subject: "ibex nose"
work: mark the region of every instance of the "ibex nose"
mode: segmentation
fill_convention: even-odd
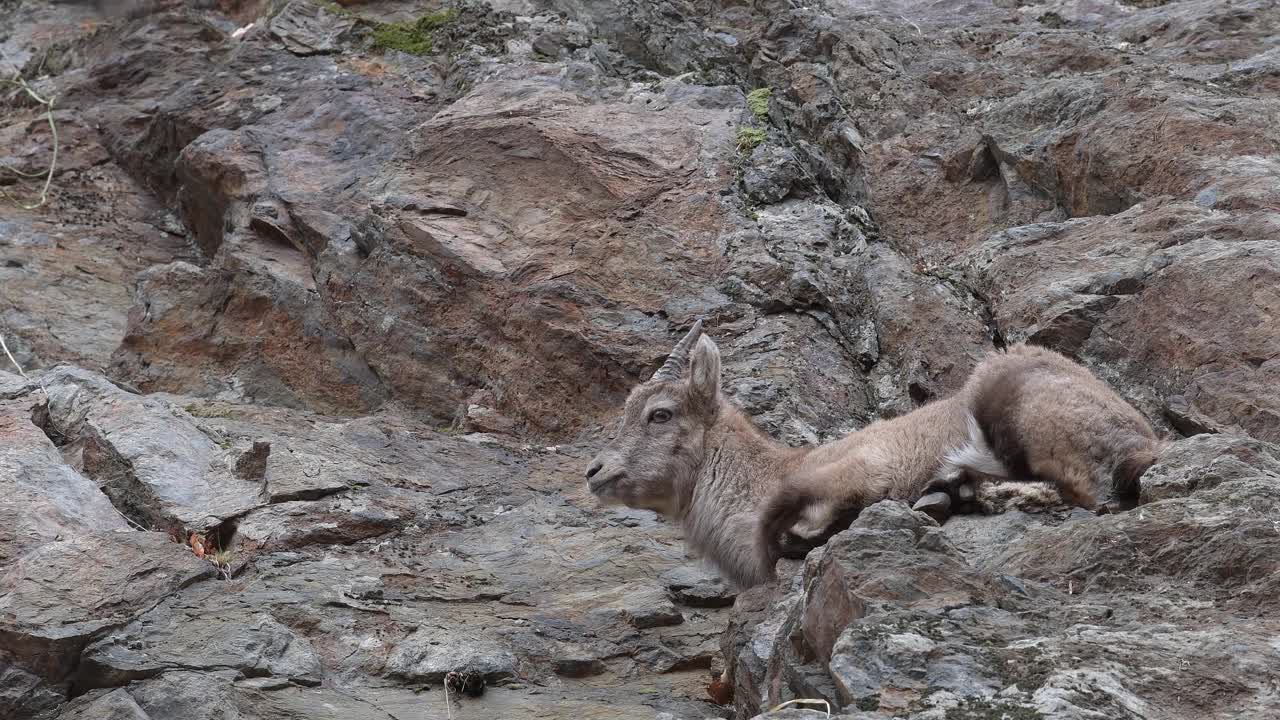
[[[603,462],[597,459],[592,462],[586,472],[586,478],[589,480],[603,468]]]

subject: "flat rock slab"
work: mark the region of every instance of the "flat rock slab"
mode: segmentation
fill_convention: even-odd
[[[241,478],[235,470],[241,453],[234,451],[227,438],[203,430],[189,414],[161,400],[133,394],[92,373],[66,366],[45,374],[43,381],[50,396],[44,426],[74,456],[85,475],[93,479],[124,513],[143,526],[184,531],[209,529],[264,503],[262,480]]]
[[[487,638],[435,631],[430,628],[420,628],[402,642],[388,660],[387,671],[411,681],[427,683],[441,683],[447,673],[456,671],[482,675],[489,683],[513,679],[518,674],[517,659],[509,649]]]
[[[246,678],[269,677],[301,685],[319,685],[322,674],[320,662],[309,643],[266,613],[237,607],[203,607],[187,605],[177,596],[85,649],[75,683],[80,688],[124,686],[133,681],[159,675],[170,669],[231,670]]]
[[[250,512],[236,524],[235,547],[243,552],[293,550],[310,545],[346,544],[391,533],[405,526],[412,516],[412,511],[403,504],[365,496],[353,498],[332,498],[313,501],[294,501],[278,503]]]
[[[673,598],[679,602],[694,607],[727,607],[732,605],[738,593],[723,580],[718,574],[707,568],[700,565],[685,565],[664,573],[660,579],[665,583]]]
[[[111,691],[95,690],[68,703],[59,714],[47,716],[52,720],[222,720],[231,716],[243,720],[294,720],[326,718],[349,720],[491,720],[497,718],[559,717],[592,720],[654,720],[654,707],[620,698],[643,697],[645,686],[652,692],[653,684],[622,684],[610,690],[583,693],[575,688],[532,694],[516,689],[489,687],[480,698],[451,696],[448,701],[439,686],[422,691],[381,687],[310,688],[252,680],[233,680],[231,676],[177,671]],[[701,718],[707,715],[691,707],[669,704],[667,717]],[[546,715],[550,703],[552,715]]]
[[[0,437],[5,438],[0,450],[0,495],[6,499],[0,506],[0,565],[9,565],[34,548],[61,537],[68,539],[89,532],[106,532],[128,529],[128,525],[94,483],[67,465],[54,445],[32,419],[36,398],[29,394],[20,400],[0,401]]]
[[[7,660],[53,685],[62,682],[85,647],[98,632],[123,624],[178,589],[214,575],[214,567],[160,533],[124,532],[88,532],[45,544],[27,555],[0,579],[0,635]]]

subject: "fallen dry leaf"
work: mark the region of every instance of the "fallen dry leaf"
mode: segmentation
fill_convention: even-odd
[[[197,533],[192,533],[190,536],[189,543],[193,551],[196,556],[203,559],[206,555],[206,551],[203,539]]]
[[[733,700],[733,687],[718,677],[710,683],[707,688],[707,693],[715,703],[722,706],[731,704]]]

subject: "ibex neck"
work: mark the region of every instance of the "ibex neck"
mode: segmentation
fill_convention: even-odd
[[[685,511],[698,513],[721,512],[754,507],[768,494],[783,472],[804,451],[788,447],[774,440],[754,425],[744,413],[730,403],[722,400],[717,420],[707,431],[705,438],[705,455]]]
[[[762,577],[754,551],[753,539],[756,528],[758,509],[795,463],[808,451],[792,449],[773,440],[753,425],[743,412],[723,401],[717,421],[707,430],[704,442],[705,454],[703,462],[693,476],[693,487],[688,488],[680,515],[686,542],[700,554],[711,560],[736,583],[747,585]]]
[[[730,447],[757,455],[762,459],[781,460],[795,453],[795,449],[789,447],[775,440],[755,425],[744,412],[722,399],[717,425],[708,437],[708,446]]]

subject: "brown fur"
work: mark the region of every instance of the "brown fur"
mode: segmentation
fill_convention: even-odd
[[[1086,368],[1051,350],[1021,344],[1004,353],[993,355],[976,369],[967,388],[973,395],[974,415],[995,454],[1010,470],[1014,480],[1043,480],[1054,484],[1067,502],[1091,509],[1113,501],[1129,508],[1137,504],[1138,478],[1154,461],[1162,445],[1147,420]]]
[[[813,549],[823,545],[835,534],[847,528],[864,507],[856,498],[843,498],[844,504],[833,508],[829,519],[817,534],[804,536],[795,533],[792,528],[801,520],[805,512],[823,499],[794,485],[784,485],[772,495],[760,513],[761,520],[756,536],[758,558],[762,558],[766,567],[772,567],[779,558],[802,559]]]
[[[627,398],[619,431],[594,459],[586,474],[589,490],[603,503],[653,510],[682,525],[688,546],[717,565],[732,582],[744,587],[766,581],[770,575],[758,564],[752,539],[756,533],[757,511],[782,478],[805,452],[775,443],[720,394],[719,351],[709,338],[699,337],[700,326],[695,325],[654,379],[637,386]],[[662,423],[653,420],[656,409],[671,413]]]
[[[976,367],[963,388],[951,397],[931,403],[895,420],[877,422],[830,446],[840,469],[808,473],[804,470],[785,480],[775,494],[786,502],[768,503],[762,511],[757,539],[759,561],[770,568],[778,557],[788,518],[799,518],[805,510],[799,498],[809,498],[809,506],[867,504],[881,498],[913,500],[945,480],[953,484],[984,478],[983,473],[969,471],[944,478],[938,461],[948,450],[964,444],[965,416],[972,416],[994,458],[1004,467],[997,479],[1051,483],[1067,503],[1101,511],[1132,508],[1137,504],[1140,476],[1154,463],[1162,444],[1145,418],[1081,365],[1049,349],[1017,344],[1005,352],[993,353]],[[871,468],[857,461],[859,454],[889,459]]]

